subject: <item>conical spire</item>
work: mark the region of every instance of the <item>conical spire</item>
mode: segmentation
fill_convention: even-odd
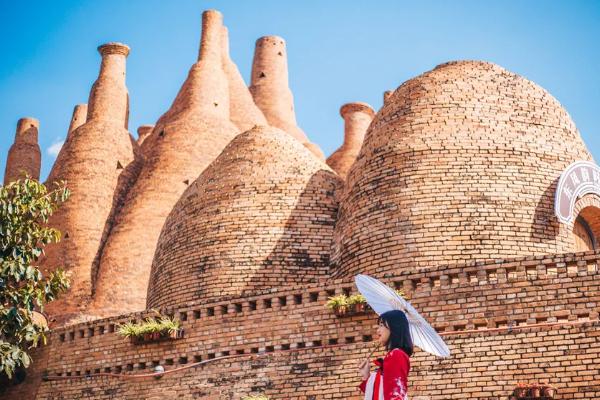
[[[90,94],[87,120],[110,120],[121,124],[127,129],[129,107],[128,102],[128,93],[125,84],[125,75],[126,59],[130,50],[128,46],[121,43],[108,43],[98,47],[102,60],[99,76],[93,86]]]
[[[289,87],[286,46],[284,40],[277,36],[266,36],[259,38],[256,43],[251,78],[250,90],[257,105],[262,111],[270,125],[281,129],[294,137],[302,143],[309,141],[306,135],[297,125],[294,109],[293,95]]]
[[[49,313],[55,317],[58,323],[64,323],[75,319],[84,312],[91,299],[95,260],[109,232],[115,212],[123,202],[125,194],[139,173],[140,155],[138,146],[126,129],[128,96],[125,84],[125,60],[130,48],[121,44],[111,43],[99,47],[102,62],[99,75],[90,92],[89,105],[86,122],[72,131],[53,167],[47,182],[64,179],[72,193],[68,201],[55,212],[49,222],[63,233],[61,243],[47,245],[45,257],[40,261],[46,272],[62,265],[71,276],[71,287],[68,293],[48,306]]]
[[[171,107],[159,120],[149,138],[145,140],[143,150],[146,159],[141,175],[129,193],[122,209],[116,220],[101,256],[93,306],[92,310],[96,314],[108,315],[144,309],[149,275],[156,244],[162,227],[167,216],[184,191],[214,159],[240,130],[230,121],[229,89],[228,80],[222,66],[222,16],[218,11],[210,10],[203,13],[201,46],[199,60],[191,68],[188,76]]]
[[[138,137],[137,142],[139,145],[143,145],[142,144],[150,134],[154,128],[154,125],[142,125],[137,128]]]
[[[229,51],[229,45],[228,30],[224,25],[222,28],[222,64],[224,72],[228,79],[230,100],[230,120],[243,132],[251,128],[256,125],[267,125],[266,119],[262,112],[256,105],[237,67],[230,58]]]
[[[4,183],[5,184],[23,177],[25,173],[34,179],[39,179],[41,160],[41,152],[38,143],[38,139],[39,121],[34,118],[27,117],[19,119],[16,130],[14,142],[10,148],[8,154],[5,168]]]
[[[86,122],[87,118],[88,107],[87,104],[77,104],[74,108],[72,117],[67,135],[66,141],[68,141],[73,131]]]
[[[356,102],[343,105],[340,110],[340,114],[344,120],[344,141],[341,147],[332,154],[327,160],[327,164],[338,173],[341,177],[345,179],[349,170],[359,153],[363,142],[364,136],[375,114],[374,111],[368,104],[360,102]]]

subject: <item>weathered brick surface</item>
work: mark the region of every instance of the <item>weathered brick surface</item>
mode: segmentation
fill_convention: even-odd
[[[265,126],[255,128],[237,136],[182,196],[165,222],[154,259],[148,292],[148,307],[153,308],[185,303],[191,301],[253,292],[263,288],[281,288],[294,283],[311,282],[327,276],[333,227],[337,213],[335,191],[341,184],[340,178],[292,137],[279,129]]]
[[[573,247],[572,226],[560,224],[553,214],[553,200],[556,181],[565,167],[574,161],[592,159],[570,117],[552,96],[534,83],[491,63],[465,61],[444,64],[401,85],[375,117],[367,133],[360,153],[349,173],[341,203],[332,258],[334,276],[349,276],[362,271],[380,276],[386,272],[408,268],[424,268],[468,260],[486,260],[533,254],[550,254],[571,251]]]
[[[19,119],[16,130],[14,142],[11,146],[8,153],[5,167],[4,182],[5,185],[24,176],[25,172],[35,179],[39,179],[41,160],[41,153],[38,141],[39,120],[27,117]]]
[[[63,235],[60,243],[47,245],[46,257],[41,260],[43,268],[52,268],[63,265],[71,275],[71,288],[68,295],[48,306],[48,311],[61,322],[77,317],[84,312],[91,299],[93,278],[99,252],[108,235],[117,209],[121,207],[126,193],[139,173],[141,158],[139,147],[127,130],[128,106],[128,95],[125,83],[125,61],[130,49],[125,45],[113,42],[99,47],[102,58],[100,73],[90,92],[88,112],[86,122],[73,131],[61,150],[47,180],[47,184],[63,178],[72,192],[70,199],[59,208],[50,219],[50,225],[60,230]]]
[[[202,360],[229,355],[241,357],[166,376],[158,381],[148,378],[132,382],[110,377],[43,383],[36,397],[32,395],[35,385],[15,387],[24,398],[151,398],[162,395],[168,398],[237,398],[253,390],[265,392],[275,399],[299,399],[358,398],[356,363],[371,349],[375,314],[338,318],[323,305],[329,295],[353,291],[352,280],[341,280],[263,291],[255,296],[231,297],[215,302],[200,301],[180,307],[160,310],[183,319],[184,338],[176,341],[134,346],[114,333],[114,324],[131,319],[140,320],[152,313],[142,312],[75,325],[53,331],[46,352],[39,360],[46,360],[45,368],[50,376],[81,376],[87,373],[108,372],[128,374],[148,373],[156,362],[168,370]],[[516,383],[548,381],[559,388],[559,399],[593,398],[600,393],[596,383],[600,376],[596,360],[600,353],[598,312],[600,308],[599,270],[600,252],[586,252],[559,256],[532,257],[478,265],[465,265],[458,270],[475,273],[478,283],[459,275],[458,280],[443,277],[448,269],[440,267],[431,273],[406,272],[383,279],[391,285],[399,281],[413,304],[438,328],[446,328],[444,334],[452,353],[452,358],[441,360],[418,351],[412,359],[411,397],[424,396],[429,399],[506,398]],[[520,289],[512,301],[510,288]],[[490,317],[487,325],[482,323],[488,313]],[[511,277],[502,277],[507,269]],[[410,289],[415,281],[422,283]]]

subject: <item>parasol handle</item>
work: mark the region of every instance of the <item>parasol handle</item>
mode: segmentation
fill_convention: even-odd
[[[371,351],[367,357],[367,359],[370,359],[374,352],[378,350],[380,346],[380,345],[379,341],[376,345]]]

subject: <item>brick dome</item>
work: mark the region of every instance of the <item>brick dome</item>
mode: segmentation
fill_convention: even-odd
[[[297,140],[282,130],[273,127],[258,126],[237,136],[186,191],[172,210],[163,227],[153,261],[149,285],[147,306],[151,308],[175,305],[196,300],[243,294],[298,283],[313,282],[327,275],[334,222],[338,207],[334,196],[336,190],[342,183],[339,177],[325,164],[316,158]]]
[[[461,260],[485,260],[527,255],[572,251],[572,238],[560,225],[553,214],[553,199],[556,182],[562,171],[574,160],[592,160],[571,118],[554,97],[538,85],[495,64],[475,61],[449,62],[402,84],[388,99],[371,124],[356,162],[350,170],[341,200],[339,220],[336,226],[332,259],[334,276],[354,275],[360,271],[378,275],[407,268],[452,264]]]

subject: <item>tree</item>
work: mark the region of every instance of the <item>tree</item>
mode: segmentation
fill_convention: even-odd
[[[21,179],[0,187],[0,377],[3,373],[10,379],[17,368],[27,368],[32,360],[27,352],[41,342],[45,344],[47,327],[35,323],[33,319],[34,309],[42,313],[44,304],[53,300],[61,293],[68,289],[69,282],[63,270],[58,268],[46,277],[35,264],[44,252],[44,248],[48,243],[60,241],[61,232],[47,225],[49,216],[69,197],[70,193],[63,182],[55,183],[53,190],[49,191],[45,185],[27,176]]]

